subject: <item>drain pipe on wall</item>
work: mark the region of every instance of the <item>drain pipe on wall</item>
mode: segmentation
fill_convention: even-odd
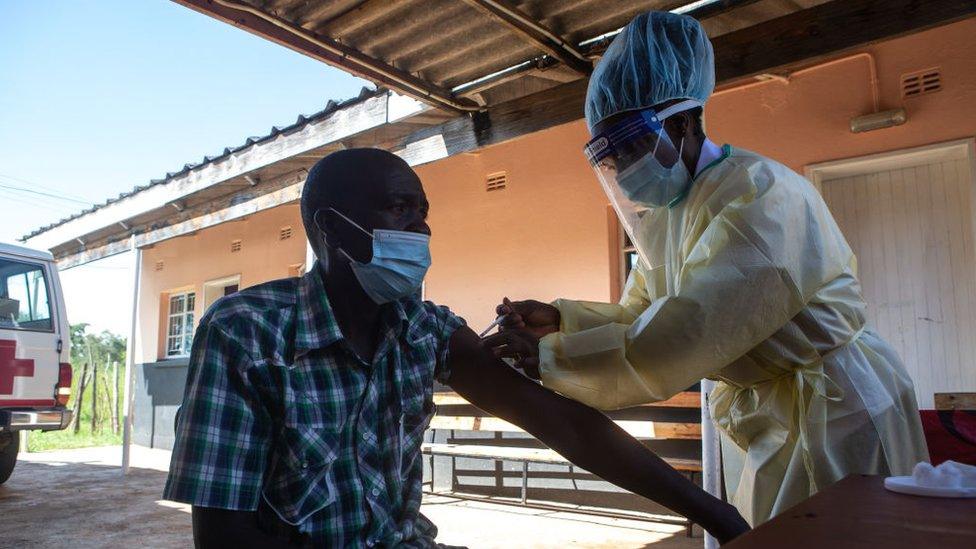
[[[831,60],[784,75],[780,75],[769,73],[760,74],[755,76],[758,81],[738,85],[715,91],[712,97],[759,86],[773,82],[778,82],[788,85],[793,78],[808,73],[850,61],[861,59],[866,59],[869,75],[869,84],[871,89],[873,106],[873,112],[878,112],[880,108],[880,91],[875,58],[873,54],[866,52],[862,52]]]
[[[796,71],[785,76],[767,73],[754,76],[758,81],[738,85],[713,92],[712,97],[760,86],[772,82],[778,82],[788,85],[793,78],[811,72],[854,60],[863,59],[867,61],[869,81],[872,97],[872,112],[867,114],[855,117],[850,120],[850,130],[854,133],[860,133],[900,125],[907,122],[907,114],[904,108],[893,109],[884,111],[880,111],[880,87],[875,58],[872,53],[862,52],[832,60]]]

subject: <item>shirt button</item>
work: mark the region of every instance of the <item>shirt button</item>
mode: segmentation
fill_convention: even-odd
[[[381,491],[377,488],[373,488],[371,492],[373,496],[379,496],[380,492]]]
[[[309,466],[307,461],[303,461],[301,464],[301,468],[304,469],[308,469]]]
[[[372,547],[375,545],[375,541],[372,539],[368,539],[366,543],[368,547]]]
[[[363,432],[362,435],[363,440],[367,440],[368,438],[368,432]]]

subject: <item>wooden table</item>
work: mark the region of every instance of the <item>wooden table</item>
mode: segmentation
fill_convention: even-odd
[[[889,492],[883,486],[883,476],[851,475],[723,547],[732,549],[763,548],[805,549],[809,548],[844,549],[849,548],[976,549],[976,499],[949,499],[912,496]]]

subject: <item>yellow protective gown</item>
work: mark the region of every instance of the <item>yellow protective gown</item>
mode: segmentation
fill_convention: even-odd
[[[687,198],[674,208],[649,210],[637,224],[653,256],[633,270],[619,304],[560,300],[554,303],[561,313],[561,330],[540,341],[542,384],[576,400],[601,409],[615,409],[667,399],[705,377],[720,381],[710,398],[711,413],[721,431],[726,488],[732,502],[752,525],[759,524],[851,473],[908,475],[916,463],[928,459],[912,382],[894,350],[865,325],[865,305],[856,276],[855,257],[818,192],[805,179],[779,163],[726,145],[721,158],[697,175]]]

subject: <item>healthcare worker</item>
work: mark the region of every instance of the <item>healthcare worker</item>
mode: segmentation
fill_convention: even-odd
[[[550,305],[531,300],[500,305],[503,331],[487,340],[502,356],[516,356],[527,373],[539,375],[544,386],[589,405],[608,410],[665,400],[706,377],[719,381],[710,398],[711,413],[721,432],[726,487],[731,502],[755,526],[849,474],[907,475],[927,454],[911,380],[895,351],[865,324],[865,304],[857,278],[855,257],[820,195],[809,182],[782,164],[745,150],[714,144],[704,136],[700,110],[715,87],[712,46],[699,23],[690,17],[654,11],[635,18],[615,39],[591,77],[584,112],[593,138],[584,149],[640,256],[618,305],[561,299]]]

